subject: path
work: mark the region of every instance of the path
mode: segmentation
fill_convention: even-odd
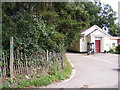
[[[85,54],[73,53],[66,53],[66,55],[70,61],[71,61],[75,68],[76,72],[74,76],[74,77],[67,81],[63,82],[54,83],[47,86],[46,88],[81,88],[85,87],[92,88],[118,88],[118,72],[117,68],[118,64],[118,56],[113,54],[101,54],[89,55],[89,56]]]

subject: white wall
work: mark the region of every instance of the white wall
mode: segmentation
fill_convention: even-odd
[[[110,45],[109,37],[103,37],[102,39],[102,43],[101,48],[102,48],[101,52],[102,52],[106,51],[104,50],[109,51],[109,43]]]
[[[87,52],[87,37],[85,36],[86,37],[82,37],[80,40],[80,52]]]
[[[94,49],[95,49],[95,40],[98,40],[99,38],[100,42],[100,52],[102,52],[106,51],[104,50],[109,51],[109,37],[108,37],[103,33],[100,31],[98,30],[94,32],[91,34],[91,41],[94,42]],[[94,51],[95,51],[95,50],[94,50]]]
[[[114,48],[117,46],[117,40],[108,40],[110,41],[109,48],[109,49]],[[116,46],[113,46],[113,42],[115,45]]]
[[[104,52],[104,38],[106,37],[101,37],[100,46],[100,52]]]
[[[86,36],[88,37],[81,38],[80,41],[80,52],[87,52],[87,42],[91,42],[94,43],[94,52],[95,50],[95,40],[98,40],[99,38],[100,42],[100,52],[104,52],[105,50],[108,51],[109,51],[110,48],[112,48],[112,43],[116,43],[114,44],[117,45],[117,40],[109,40],[109,37],[105,36],[107,37],[98,37],[90,36]]]
[[[105,34],[99,30],[97,30],[95,31],[89,35],[97,37],[105,36]]]
[[[95,37],[93,36],[91,36],[91,43],[92,41],[95,45]]]
[[[91,36],[91,42],[93,42],[94,44],[94,50],[95,52],[95,40],[100,40],[100,52],[104,52],[105,50],[108,51],[109,51],[109,37],[97,37]]]
[[[101,52],[104,52],[104,50],[109,51],[110,49],[115,47],[116,46],[117,46],[117,40],[110,40],[109,37],[103,37],[101,41],[101,45],[102,43],[101,48]],[[115,45],[115,46],[113,46],[113,42]]]

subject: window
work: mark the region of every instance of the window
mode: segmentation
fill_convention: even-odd
[[[112,43],[112,46],[115,46],[115,43]]]

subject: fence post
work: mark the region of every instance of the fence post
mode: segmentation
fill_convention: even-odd
[[[64,68],[64,55],[65,54],[61,53],[61,64],[63,70]]]
[[[2,63],[2,2],[0,2],[0,63]],[[0,66],[0,86],[2,86],[2,68],[1,67],[3,66]],[[1,89],[1,88],[0,87],[0,89]]]
[[[2,86],[2,70],[1,67],[3,66],[0,66],[0,86]],[[2,52],[0,50],[0,56],[1,54],[0,59],[0,63],[2,63]]]
[[[14,58],[13,53],[13,36],[11,36],[10,39],[10,78],[13,79],[14,78],[13,67]]]
[[[47,58],[47,62],[48,60],[48,49],[46,54]]]

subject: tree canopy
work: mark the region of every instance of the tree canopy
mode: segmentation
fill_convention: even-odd
[[[8,51],[9,47],[9,40],[10,36],[14,36],[14,46],[15,50],[18,49],[26,53],[28,53],[41,52],[46,50],[60,52],[67,49],[72,43],[80,38],[81,34],[80,36],[81,31],[95,24],[101,27],[101,28],[106,27],[109,29],[109,33],[112,35],[117,36],[119,35],[120,27],[113,22],[116,20],[115,14],[116,16],[116,14],[109,5],[105,4],[103,7],[99,1],[99,3],[87,2],[37,2],[3,2],[2,4],[2,8],[3,14],[2,12],[3,21],[2,19],[3,39],[2,43],[3,45],[3,49]],[[116,32],[113,31],[117,30],[116,31]]]

